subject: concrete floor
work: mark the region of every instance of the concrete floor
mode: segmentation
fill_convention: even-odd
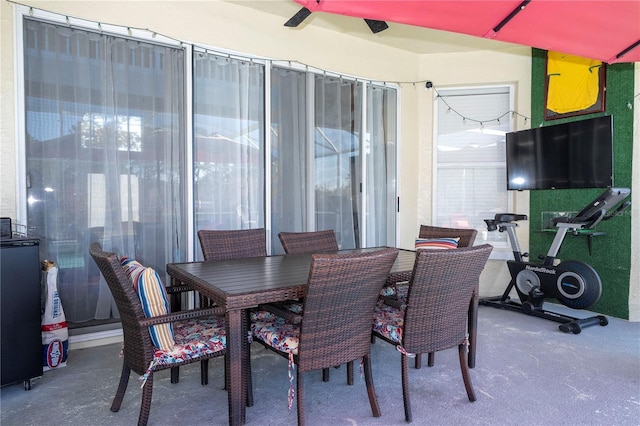
[[[412,407],[415,425],[640,425],[640,324],[612,318],[606,327],[595,326],[584,329],[580,335],[560,333],[557,323],[490,307],[480,307],[477,365],[471,372],[477,398],[473,404],[468,401],[461,378],[456,348],[436,354],[436,366],[410,370]],[[113,414],[109,409],[121,371],[120,344],[70,351],[67,367],[45,373],[43,377],[34,381],[32,390],[26,392],[21,384],[3,387],[0,394],[0,425],[133,425],[137,422],[141,392],[133,376],[120,411]],[[331,371],[331,381],[322,383],[320,371],[305,375],[306,419],[308,425],[404,425],[399,353],[390,345],[378,341],[372,346],[373,371],[382,417],[372,418],[363,379],[357,376],[353,386],[346,386],[346,367]],[[170,384],[168,370],[156,374],[149,425],[227,425],[227,394],[223,389],[223,366],[220,358],[210,363],[210,383],[205,388],[199,384],[199,365],[181,367],[179,384]],[[255,405],[247,409],[247,425],[288,425],[296,423],[295,403],[290,412],[287,408],[287,361],[256,344],[251,346]]]

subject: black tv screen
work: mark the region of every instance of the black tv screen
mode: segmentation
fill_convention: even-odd
[[[613,120],[611,115],[508,133],[506,134],[507,190],[565,189],[588,188],[604,188],[613,186]]]

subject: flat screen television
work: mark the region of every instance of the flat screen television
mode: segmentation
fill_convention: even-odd
[[[587,188],[605,188],[613,186],[613,117],[608,115],[589,119],[507,133],[506,144],[507,189],[516,190],[566,189]]]

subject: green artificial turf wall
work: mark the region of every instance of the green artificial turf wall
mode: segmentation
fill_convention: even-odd
[[[587,237],[567,235],[557,257],[563,260],[578,260],[591,265],[600,276],[603,286],[602,298],[591,310],[607,315],[628,319],[631,243],[631,217],[629,208],[622,216],[600,223],[595,230],[606,232],[607,236],[600,236],[592,238],[592,254],[588,254]],[[549,121],[544,121],[546,51],[533,49],[532,54],[532,126],[557,124],[609,114],[613,116],[614,128],[614,186],[631,188],[633,131],[633,112],[628,105],[634,95],[634,64],[616,64],[607,66],[606,75],[606,112]],[[577,212],[601,193],[603,189],[577,189],[575,190],[542,190],[530,191],[530,262],[538,262],[538,255],[546,255],[555,234],[542,231],[542,212],[567,211]]]

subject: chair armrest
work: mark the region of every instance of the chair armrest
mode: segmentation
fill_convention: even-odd
[[[258,308],[274,314],[279,316],[283,318],[287,321],[293,324],[299,324],[302,320],[302,315],[297,314],[287,309],[276,303],[271,303],[267,304],[259,305]]]
[[[182,285],[166,286],[165,289],[167,293],[167,294],[171,295],[171,294],[187,292],[191,291],[195,291],[195,290],[187,285],[181,284]]]
[[[181,311],[173,313],[151,317],[143,319],[139,322],[141,326],[149,327],[155,325],[174,322],[178,321],[203,317],[218,316],[223,316],[225,313],[224,309],[219,307],[203,309],[198,309],[185,311]]]

